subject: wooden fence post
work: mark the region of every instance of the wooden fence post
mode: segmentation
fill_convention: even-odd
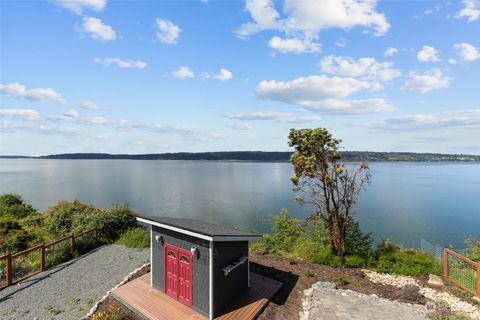
[[[75,244],[75,237],[73,232],[70,237],[70,252],[72,258],[74,256]]]
[[[40,270],[42,273],[45,269],[45,245],[43,242],[42,245],[40,249]]]
[[[8,252],[6,258],[6,285],[7,287],[12,285],[13,280],[12,277],[12,259],[11,254],[12,253]]]
[[[443,275],[445,279],[448,279],[448,252],[447,248],[444,248],[444,252],[443,267]]]

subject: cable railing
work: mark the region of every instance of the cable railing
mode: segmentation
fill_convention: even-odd
[[[80,255],[96,247],[98,242],[98,231],[96,227],[77,234],[72,234],[56,240],[50,243],[39,245],[14,254],[9,253],[0,257],[0,290],[7,287],[18,283],[30,277],[46,270],[60,263],[68,260],[72,258],[76,255]]]

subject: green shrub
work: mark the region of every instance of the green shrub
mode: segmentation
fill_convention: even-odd
[[[128,205],[116,205],[109,209],[100,209],[88,204],[81,203],[77,200],[73,201],[61,201],[46,210],[45,215],[45,226],[48,231],[56,237],[70,233],[78,233],[95,227],[101,230],[101,236],[110,241],[117,239],[123,233],[130,228],[136,225],[136,214],[129,209]]]
[[[18,218],[29,216],[27,215],[38,212],[29,204],[25,203],[24,199],[21,196],[13,194],[4,194],[0,196],[0,216],[5,216],[7,215]]]
[[[304,234],[304,230],[301,224],[301,220],[289,216],[287,209],[282,209],[278,215],[269,215],[270,218],[264,219],[264,222],[269,222],[273,221],[272,233],[270,234],[264,235],[265,246],[269,253],[280,255],[283,253],[291,252],[297,240]]]
[[[17,221],[17,220],[10,216],[0,216],[0,234],[7,234],[9,231],[14,230],[20,230],[22,229],[20,225]]]
[[[52,248],[48,248],[45,259],[45,265],[47,269],[56,265],[63,262],[68,261],[71,257],[72,259],[70,252],[70,245],[69,241],[63,241],[56,245]]]
[[[350,283],[348,279],[349,278],[345,276],[342,276],[338,277],[338,278],[336,282],[336,288],[338,289],[345,286],[346,285]]]
[[[88,229],[92,222],[91,217],[99,213],[101,210],[91,205],[81,203],[77,200],[72,201],[60,201],[46,210],[44,214],[45,218],[45,226],[49,232],[57,236],[61,236],[75,231],[78,232]]]
[[[466,251],[465,253],[467,257],[474,261],[476,261],[480,262],[480,241],[479,241],[473,236],[468,236],[465,242],[466,246]]]
[[[330,265],[333,257],[330,246],[320,243],[318,243],[310,239],[302,238],[298,240],[293,249],[293,254],[297,257],[311,263]]]
[[[345,263],[344,263],[346,267],[355,268],[365,267],[367,264],[367,260],[364,258],[357,256],[347,256],[345,259]]]
[[[135,227],[137,228],[132,228],[123,233],[117,241],[116,243],[121,244],[129,248],[140,248],[138,249],[148,248],[150,245],[150,234],[148,229],[141,227]]]
[[[366,259],[372,255],[373,240],[370,233],[363,233],[358,222],[352,219],[350,219],[346,226],[346,233],[345,237],[346,249],[346,256],[358,256]]]
[[[17,252],[22,251],[28,248],[29,242],[34,238],[29,234],[23,230],[16,230],[14,231],[10,231],[9,235],[2,242],[0,248],[0,252],[4,253],[9,252],[13,253]]]
[[[377,271],[385,273],[397,274],[411,276],[434,274],[440,274],[442,270],[440,266],[432,255],[411,249],[397,249],[397,251],[381,254],[378,259]]]
[[[96,227],[102,229],[102,235],[106,237],[108,241],[109,240],[115,240],[122,234],[129,229],[138,225],[136,219],[137,214],[133,211],[126,205],[116,205],[110,208],[111,209],[104,210],[97,215],[91,218],[94,220],[92,227]]]

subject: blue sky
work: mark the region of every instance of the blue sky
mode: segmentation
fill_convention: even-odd
[[[343,141],[343,147],[349,150],[434,152],[480,154],[480,2],[475,0],[455,1],[362,1],[358,0],[212,1],[151,1],[54,0],[50,1],[0,1],[0,154],[35,155],[76,152],[141,153],[236,150],[288,150],[287,137],[290,128],[325,127]]]

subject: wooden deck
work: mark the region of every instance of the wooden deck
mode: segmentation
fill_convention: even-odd
[[[182,304],[160,291],[150,286],[150,272],[117,288],[112,291],[113,295],[132,310],[146,318],[152,320],[209,320],[205,316]],[[225,310],[221,316],[214,319],[219,320],[249,320],[256,319],[266,306],[271,299],[281,286],[280,282],[262,276],[254,273],[250,273],[251,287],[247,290]]]

